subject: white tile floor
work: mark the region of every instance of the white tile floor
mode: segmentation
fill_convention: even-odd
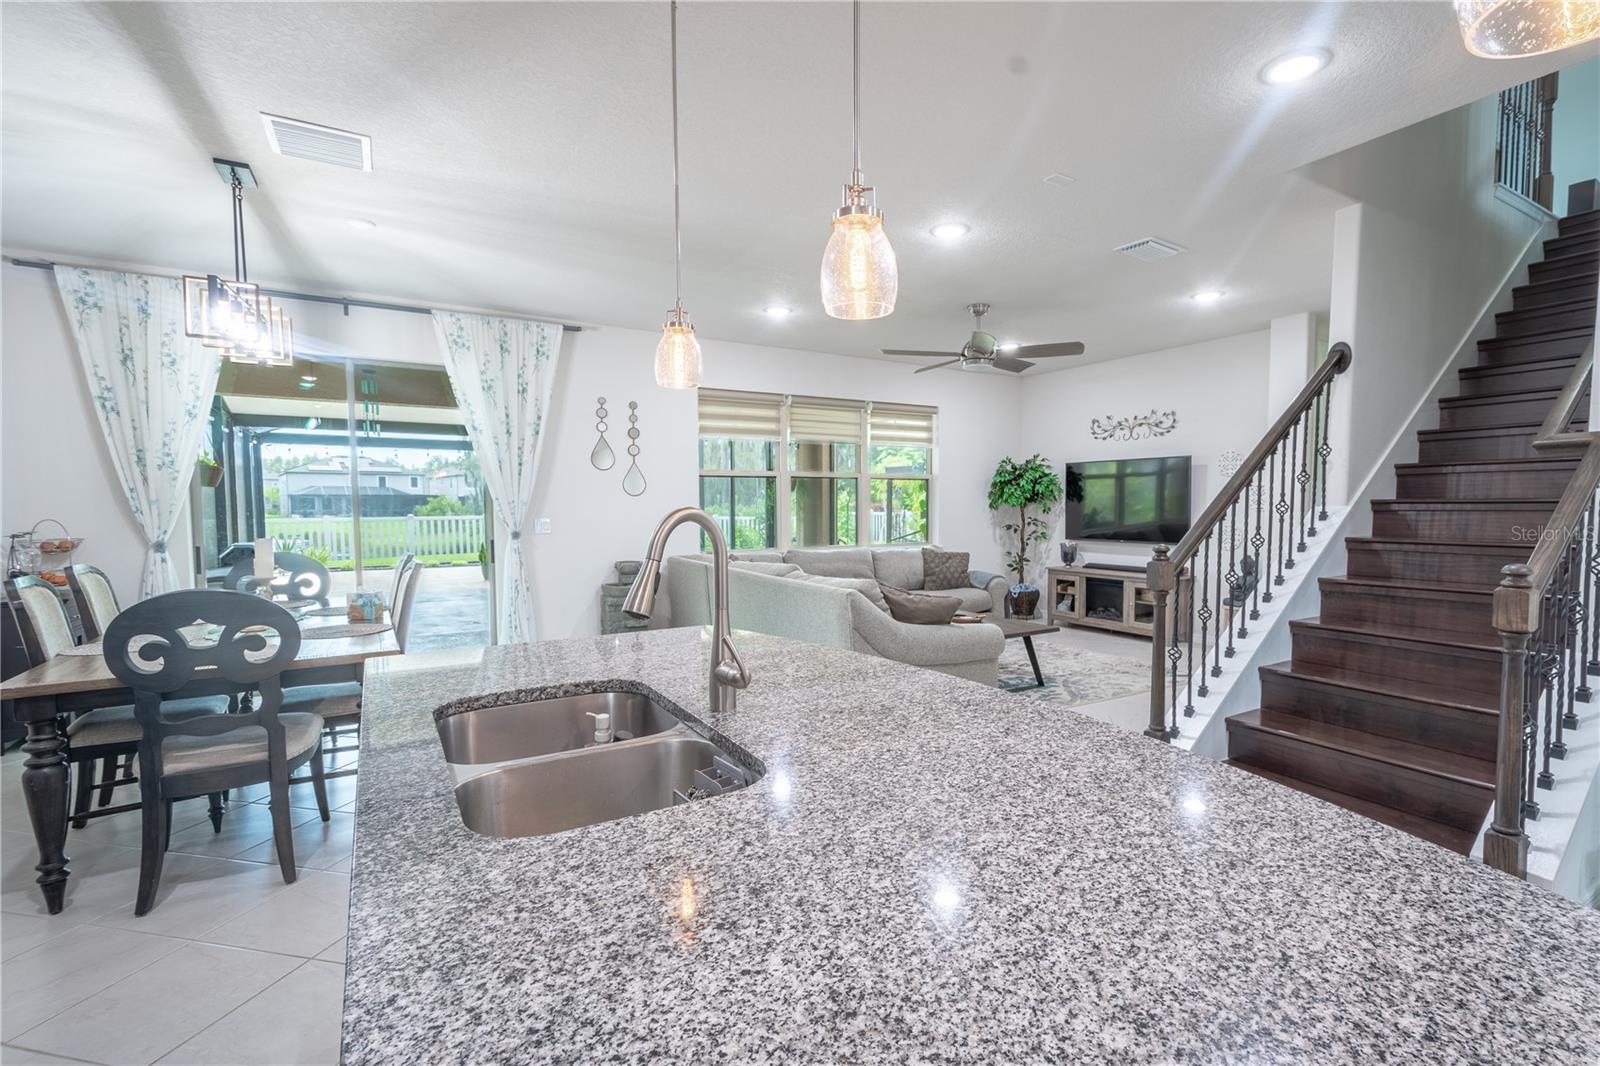
[[[308,785],[292,789],[295,852],[300,874],[294,885],[284,885],[276,863],[265,785],[243,790],[231,799],[221,834],[212,832],[204,800],[178,804],[157,907],[141,918],[133,914],[139,859],[139,815],[133,812],[95,820],[68,835],[72,869],[66,909],[48,916],[34,881],[36,854],[19,784],[24,755],[12,751],[0,764],[0,1064],[83,1062],[120,1066],[137,1063],[240,1064],[330,1064],[338,1061],[356,778],[329,781],[330,823],[321,823]],[[1148,641],[1077,628],[1038,639],[1137,659],[1149,656]],[[1142,694],[1072,709],[1135,730],[1142,729],[1148,698]],[[477,651],[409,655],[383,665],[389,671],[468,661]],[[336,766],[354,765],[354,755],[343,755]]]
[[[177,805],[157,905],[143,918],[132,914],[138,875],[140,819],[136,811],[95,820],[67,837],[72,873],[64,912],[48,916],[35,883],[37,855],[19,784],[24,755],[12,751],[0,761],[0,1064],[84,1062],[119,1066],[157,1062],[195,1064],[330,1064],[338,1062],[356,777],[328,781],[331,822],[321,823],[309,784],[291,788],[297,881],[285,886],[277,866],[265,785],[237,790],[219,833],[212,832],[204,799]],[[477,661],[482,648],[415,653],[369,665],[369,672],[418,669]],[[354,753],[341,754],[329,764],[337,769],[356,765]],[[136,800],[136,789],[123,789],[115,802]]]

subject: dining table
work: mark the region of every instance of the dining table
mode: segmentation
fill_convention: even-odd
[[[132,704],[134,693],[112,673],[103,656],[84,646],[55,656],[0,682],[0,700],[15,703],[14,716],[27,729],[22,749],[26,755],[21,783],[38,851],[38,883],[50,914],[58,913],[64,908],[71,863],[66,853],[69,806],[69,767],[66,727],[72,717],[94,709]],[[296,661],[283,671],[283,686],[361,682],[365,662],[403,652],[391,627],[374,633],[375,626],[350,626],[343,612],[312,610],[298,619],[303,639]],[[182,695],[231,694],[239,687],[218,679],[213,685],[198,678]],[[317,637],[317,629],[337,626],[341,635]]]

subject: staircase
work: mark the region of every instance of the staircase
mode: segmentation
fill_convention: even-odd
[[[1479,343],[1479,365],[1460,371],[1460,394],[1440,401],[1439,428],[1419,433],[1419,462],[1398,465],[1396,499],[1373,502],[1372,536],[1347,539],[1348,575],[1320,580],[1322,612],[1318,619],[1291,622],[1292,659],[1261,668],[1262,707],[1228,719],[1229,763],[1457,851],[1469,853],[1494,799],[1501,664],[1500,642],[1492,623],[1492,599],[1503,565],[1528,562],[1536,531],[1547,522],[1579,462],[1578,456],[1537,454],[1531,443],[1594,332],[1600,253],[1600,210],[1565,217],[1514,296],[1513,309],[1496,316],[1496,337]]]

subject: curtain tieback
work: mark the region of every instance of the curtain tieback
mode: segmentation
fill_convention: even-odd
[[[509,532],[509,539],[514,542],[519,541],[521,536],[520,529],[514,529]]]
[[[151,542],[150,546],[151,550],[159,554],[166,554],[168,550],[167,540],[162,539]]]

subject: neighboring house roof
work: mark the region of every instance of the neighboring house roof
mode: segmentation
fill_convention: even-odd
[[[288,495],[293,496],[319,495],[324,496],[350,496],[350,486],[346,481],[298,487]],[[420,496],[425,497],[432,494],[424,492],[412,492],[403,487],[389,486],[362,487],[360,491],[362,496]]]
[[[347,474],[349,470],[348,462],[344,460],[321,459],[308,462],[281,471],[279,475],[293,473],[336,473]],[[421,472],[407,468],[394,461],[362,459],[359,465],[359,473],[400,474],[421,476]]]

